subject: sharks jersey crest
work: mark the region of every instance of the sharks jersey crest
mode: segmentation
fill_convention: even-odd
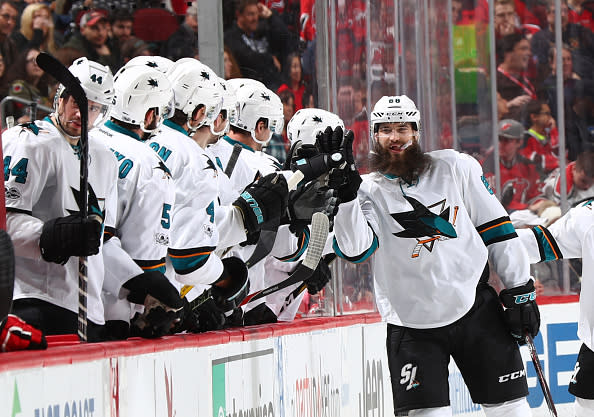
[[[458,210],[458,206],[454,207],[452,224],[449,222],[450,214],[450,206],[446,207],[446,200],[444,199],[428,206],[424,205],[414,198],[405,195],[404,197],[413,207],[412,211],[396,213],[390,213],[391,217],[405,229],[392,235],[403,238],[415,238],[417,241],[410,258],[418,258],[423,247],[432,253],[436,241],[456,238],[457,234],[454,227]],[[440,214],[436,214],[429,209],[438,208]]]

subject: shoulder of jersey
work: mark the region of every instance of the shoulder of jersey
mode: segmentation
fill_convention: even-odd
[[[43,121],[34,121],[36,122],[23,123],[6,130],[2,135],[3,140],[7,140],[11,137],[19,137],[19,141],[25,139],[40,141],[45,141],[61,137],[57,132],[55,128],[51,123]]]

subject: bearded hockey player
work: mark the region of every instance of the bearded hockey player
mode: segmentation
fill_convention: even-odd
[[[487,416],[530,416],[531,412],[525,398],[528,392],[525,376],[503,382],[501,376],[516,372],[525,375],[518,345],[526,331],[536,336],[540,322],[533,282],[530,278],[527,255],[504,209],[488,187],[479,164],[471,157],[448,149],[425,153],[420,148],[420,112],[407,96],[384,96],[376,104],[371,114],[370,133],[374,144],[370,164],[373,172],[359,180],[355,169],[342,174],[349,179],[338,190],[338,197],[342,202],[335,219],[335,252],[351,262],[360,262],[375,253],[373,264],[376,304],[387,325],[387,350],[395,411],[409,411],[409,416],[451,416],[448,386],[448,366],[450,355],[454,358],[468,386],[473,401],[482,405]],[[488,283],[488,260],[507,287],[499,296]]]

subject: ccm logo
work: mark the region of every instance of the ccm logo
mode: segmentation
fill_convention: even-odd
[[[509,374],[499,376],[499,383],[503,383],[520,378],[525,376],[525,370],[519,370],[521,371],[516,371]]]

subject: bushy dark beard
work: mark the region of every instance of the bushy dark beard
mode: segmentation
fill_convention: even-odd
[[[378,141],[374,141],[374,148],[370,158],[370,167],[371,171],[378,171],[384,174],[388,174],[400,177],[409,184],[418,176],[427,170],[431,164],[431,157],[422,151],[417,141],[415,141],[407,148],[399,154],[391,154],[388,150],[381,147]]]

